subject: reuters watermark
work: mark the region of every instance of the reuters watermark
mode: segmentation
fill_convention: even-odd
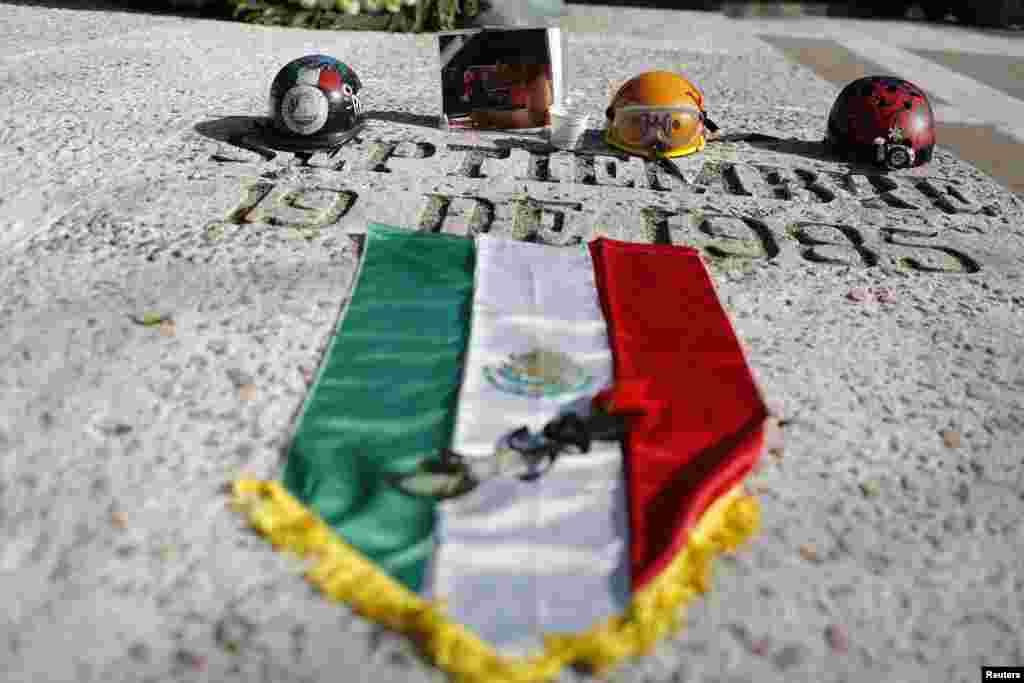
[[[981,679],[983,682],[988,681],[1024,681],[1024,667],[981,667]]]

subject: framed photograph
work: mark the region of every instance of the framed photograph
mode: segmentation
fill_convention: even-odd
[[[564,87],[560,31],[556,28],[483,28],[438,34],[439,46],[443,112],[451,127],[502,129],[540,128],[549,124],[551,105],[560,99]]]

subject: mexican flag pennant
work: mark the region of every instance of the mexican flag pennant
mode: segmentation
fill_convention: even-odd
[[[312,560],[307,578],[330,597],[347,602],[358,612],[412,636],[440,667],[465,682],[548,681],[573,662],[601,672],[627,657],[646,652],[677,625],[686,602],[707,589],[714,556],[734,549],[757,530],[759,507],[741,488],[763,446],[766,409],[698,252],[685,247],[640,245],[600,239],[584,247],[559,248],[483,236],[474,240],[373,225],[369,227],[354,290],[298,423],[282,482],[237,481],[234,502],[272,543]]]

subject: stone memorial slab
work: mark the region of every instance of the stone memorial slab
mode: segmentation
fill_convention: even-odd
[[[591,128],[575,151],[555,150],[540,135],[439,131],[436,47],[431,36],[320,33],[161,17],[159,28],[124,26],[117,40],[97,37],[30,59],[70,11],[4,5],[0,13],[25,25],[25,48],[0,50],[0,117],[0,483],[0,580],[7,609],[0,611],[0,678],[7,680],[348,680],[436,680],[411,646],[307,590],[297,561],[277,555],[224,506],[223,485],[240,474],[276,477],[292,423],[349,292],[368,221],[459,235],[494,234],[566,247],[602,237],[690,245],[701,250],[766,397],[781,413],[784,434],[751,483],[763,502],[763,532],[720,567],[711,594],[693,604],[683,633],[614,674],[620,680],[975,680],[980,666],[1021,662],[1024,399],[1024,207],[1019,199],[943,149],[922,169],[888,174],[829,158],[819,141],[835,89],[723,19],[693,13],[704,29],[693,45],[598,34],[570,34],[571,83],[600,122],[610,84],[652,67],[680,69],[701,86],[724,136],[673,168],[618,154]],[[269,79],[281,63],[320,50],[354,65],[365,85],[366,126],[340,150],[307,154],[270,149],[259,133]],[[107,15],[82,11],[78,19],[93,27]]]

